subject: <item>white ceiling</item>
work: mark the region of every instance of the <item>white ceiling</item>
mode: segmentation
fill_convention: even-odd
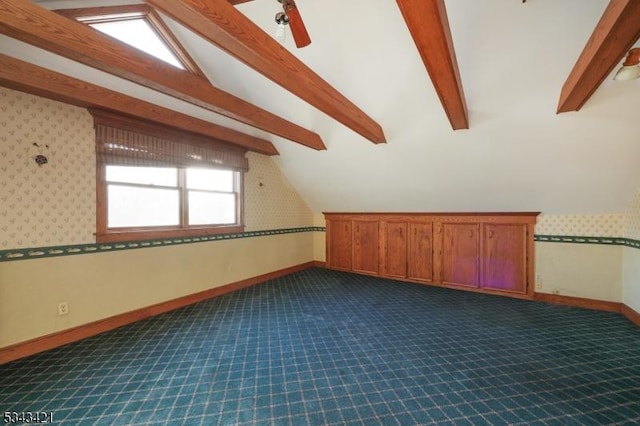
[[[381,125],[389,143],[375,145],[171,21],[170,26],[215,85],[321,135],[329,150],[318,152],[27,45],[0,35],[0,52],[135,96],[152,102],[273,141],[282,155],[274,159],[314,211],[542,211],[546,213],[621,213],[640,186],[640,80],[616,83],[609,77],[579,112],[555,114],[561,88],[607,4],[606,0],[499,0],[447,0],[446,5],[469,113],[470,129],[453,132],[394,0],[296,0],[313,42],[310,46],[297,50],[289,36],[286,47]],[[255,0],[237,7],[268,33],[275,33],[274,15],[280,7],[276,0]],[[45,0],[37,3],[49,8],[138,3],[134,1],[99,1]]]

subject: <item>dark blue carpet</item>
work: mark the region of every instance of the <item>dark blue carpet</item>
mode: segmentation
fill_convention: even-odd
[[[534,424],[545,425],[636,424],[640,419],[640,329],[619,315],[410,284],[319,269],[311,269],[124,327],[111,332],[0,367],[0,412],[51,411],[56,424],[192,424],[215,425],[259,424],[272,425],[377,424],[399,425],[428,424]]]

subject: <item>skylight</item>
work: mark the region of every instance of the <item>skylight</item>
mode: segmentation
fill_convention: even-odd
[[[185,69],[182,64],[146,21],[144,18],[133,19],[90,24],[90,26],[106,34],[158,58],[178,68]]]
[[[200,76],[204,75],[173,34],[158,13],[152,8],[144,4],[112,6],[76,9],[60,9],[55,11],[60,14],[75,19],[107,35],[127,44],[132,47],[143,51],[175,67],[189,71]]]

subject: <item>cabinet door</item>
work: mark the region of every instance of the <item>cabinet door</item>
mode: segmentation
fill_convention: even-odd
[[[327,249],[327,263],[330,268],[350,271],[352,268],[352,222],[349,220],[331,220],[327,222],[327,239],[326,243]]]
[[[442,281],[445,284],[456,285],[478,288],[479,284],[479,224],[461,224],[443,223],[443,230],[442,261]]]
[[[433,281],[433,223],[409,223],[408,228],[407,267],[408,265],[407,277],[411,279],[429,282]]]
[[[407,278],[407,222],[380,222],[381,240],[381,253],[380,274],[384,276],[400,278]]]
[[[525,224],[484,224],[483,229],[483,256],[482,287],[488,289],[521,293],[526,293],[527,289],[526,282],[526,266],[527,230]]]
[[[378,230],[379,226],[379,221],[373,221],[353,220],[353,263],[352,268],[354,272],[360,272],[372,274],[378,274],[379,270],[378,266],[379,264],[379,234]]]

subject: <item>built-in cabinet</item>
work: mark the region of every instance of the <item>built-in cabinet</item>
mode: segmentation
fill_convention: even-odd
[[[380,275],[392,278],[409,279],[417,281],[433,282],[433,228],[432,223],[406,221],[389,221],[381,220],[380,225]]]
[[[443,238],[442,242],[441,261],[442,267],[441,282],[449,285],[464,286],[477,288],[480,281],[480,224],[476,223],[442,223],[441,225]]]
[[[353,220],[352,225],[353,232],[352,235],[353,271],[356,272],[372,274],[378,274],[379,270],[379,225],[377,221],[373,220]]]
[[[408,222],[407,268],[407,278],[416,281],[432,282],[434,273],[433,256],[433,223],[416,223]]]
[[[440,214],[430,213],[393,214],[389,213],[325,213],[327,228],[327,264],[328,268],[436,285],[523,297],[532,297],[533,291],[533,229],[538,213],[444,213]]]
[[[523,224],[483,224],[482,269],[481,286],[485,289],[523,293],[527,292],[527,281],[528,233],[527,226]]]
[[[352,267],[353,238],[352,225],[352,221],[348,219],[342,220],[337,218],[327,223],[326,230],[327,252],[331,257],[330,263],[332,269],[351,271]]]

